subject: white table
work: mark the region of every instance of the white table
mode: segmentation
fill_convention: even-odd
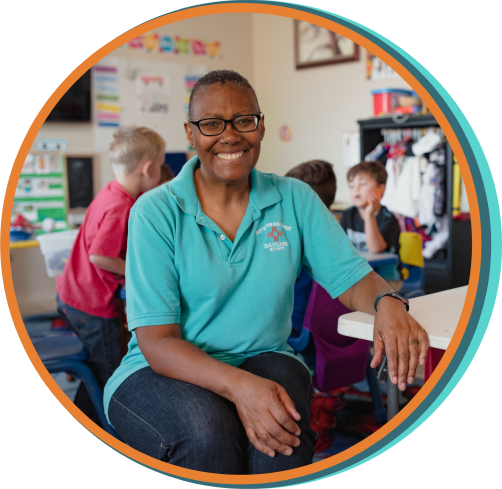
[[[431,347],[446,350],[458,324],[465,300],[468,286],[458,288],[410,299],[410,313],[428,333]],[[360,312],[355,312],[339,317],[338,332],[346,336],[373,341],[374,316]],[[398,412],[398,386],[389,381],[388,404],[388,420]]]

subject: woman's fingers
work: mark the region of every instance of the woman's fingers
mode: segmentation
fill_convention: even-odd
[[[374,338],[373,343],[374,341],[374,351],[372,360],[370,366],[372,368],[376,368],[382,361],[384,357],[385,353],[385,348],[384,343],[381,337],[375,333]]]
[[[388,372],[389,378],[392,383],[397,384],[398,382],[398,349],[397,340],[395,332],[391,331],[385,339],[385,350],[387,357]]]
[[[278,385],[278,395],[279,399],[286,409],[291,417],[297,421],[301,420],[301,415],[296,411],[294,403],[289,396],[286,391],[282,386]],[[296,432],[291,430],[286,426],[285,427],[292,433],[297,434]],[[298,434],[299,436],[299,431]]]
[[[405,317],[395,322],[390,318],[386,318],[387,324],[382,327],[375,325],[374,338],[374,344],[375,352],[371,367],[375,367],[381,362],[384,352],[387,356],[388,369],[390,381],[398,386],[400,390],[405,391],[407,383],[412,383],[415,377],[418,364],[424,365],[429,347],[429,339],[425,330],[412,318],[407,315]]]
[[[406,387],[407,378],[410,367],[410,350],[409,341],[410,335],[406,330],[400,333],[397,338],[398,352],[397,356],[398,358],[398,386],[401,391],[405,391]]]
[[[413,383],[416,373],[416,369],[419,362],[420,348],[418,337],[412,337],[411,334],[408,342],[410,355],[408,374],[407,372],[407,383],[409,384]]]
[[[249,439],[256,449],[272,457],[276,451],[287,456],[293,454],[293,448],[300,445],[299,437],[301,430],[291,416],[300,419],[301,417],[295,408],[293,402],[285,390],[277,383],[259,378],[259,383],[267,387],[266,391],[248,398],[245,402],[237,402],[236,406],[240,417]]]
[[[296,438],[288,434],[294,442],[286,444],[272,434],[275,433],[279,436],[283,436],[286,432],[276,424],[277,428],[267,426],[267,422],[264,423],[266,424],[256,423],[254,429],[245,430],[251,443],[260,451],[270,456],[274,456],[275,452],[278,452],[289,457],[293,452],[293,447],[299,445],[299,440]]]
[[[294,448],[300,444],[300,440],[289,431],[290,429],[296,435],[300,435],[300,429],[291,418],[285,409],[281,405],[281,410],[276,407],[271,407],[270,412],[270,416],[265,418],[263,421],[263,425],[272,438],[283,444]]]
[[[421,365],[425,365],[430,345],[429,337],[426,331],[421,327],[420,327],[418,331],[418,337],[420,352],[419,358],[419,362]]]
[[[275,451],[270,448],[263,443],[259,438],[255,431],[253,429],[249,428],[247,430],[246,428],[246,433],[251,444],[259,451],[271,457],[274,457],[275,453]]]

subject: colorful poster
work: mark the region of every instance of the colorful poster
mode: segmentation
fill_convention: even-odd
[[[184,104],[186,117],[188,118],[189,103],[191,94],[194,86],[197,81],[203,76],[207,73],[206,67],[202,65],[194,65],[186,67],[188,72],[185,76],[185,106]],[[188,154],[192,154],[195,150],[190,143],[187,143],[187,150]]]
[[[189,74],[185,76],[185,86],[186,90],[185,103],[185,112],[188,117],[188,111],[190,96],[193,88],[195,84],[203,75],[204,74]]]
[[[119,102],[118,75],[118,67],[111,65],[99,64],[93,67],[93,83],[96,113],[96,121],[99,126],[107,126],[116,127],[120,125],[121,107]]]
[[[25,160],[23,167],[21,171],[21,175],[24,174],[34,174],[35,172],[35,155],[31,154],[28,154]]]
[[[51,177],[47,178],[41,177],[20,177],[15,194],[15,198],[26,197],[64,197],[64,192],[63,181],[61,177]]]
[[[12,212],[12,220],[20,214],[34,224],[39,224],[46,218],[50,217],[56,220],[56,229],[65,229],[67,226],[66,222],[67,212],[66,200],[65,157],[64,153],[54,152],[35,152],[28,155],[16,188]]]
[[[366,64],[367,64],[366,75],[367,80],[374,80],[390,78],[398,78],[399,76],[396,72],[381,60],[371,53],[367,51]]]
[[[177,35],[173,36],[154,33],[149,33],[135,38],[122,46],[128,49],[137,50],[152,53],[168,53],[176,55],[188,55],[200,57],[206,57],[210,59],[216,58],[221,59],[221,43],[218,41],[206,41],[202,39],[192,38],[187,38]]]
[[[165,75],[159,75],[144,73],[139,73],[136,78],[137,106],[137,111],[139,115],[163,116],[169,112],[169,99],[170,95],[169,86],[169,78]]]

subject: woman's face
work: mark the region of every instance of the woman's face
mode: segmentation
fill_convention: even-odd
[[[264,134],[264,123],[262,118],[254,132],[241,133],[235,130],[230,122],[222,133],[216,136],[203,136],[195,125],[185,122],[185,128],[188,140],[192,141],[201,162],[201,172],[205,177],[217,182],[229,184],[234,184],[247,178],[258,161],[262,139]],[[228,83],[224,85],[218,84],[202,89],[197,95],[193,103],[192,109],[191,120],[198,120],[206,118],[217,118],[228,120],[240,115],[259,114],[259,109],[254,94],[250,90],[241,88],[232,83]]]

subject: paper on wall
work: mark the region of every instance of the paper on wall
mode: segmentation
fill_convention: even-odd
[[[167,75],[143,73],[139,73],[136,78],[137,110],[139,115],[156,116],[164,116],[170,112],[169,101],[170,95],[169,78]]]
[[[342,132],[342,162],[345,167],[349,168],[357,164],[361,161],[360,150],[360,134],[358,130],[346,130]]]

